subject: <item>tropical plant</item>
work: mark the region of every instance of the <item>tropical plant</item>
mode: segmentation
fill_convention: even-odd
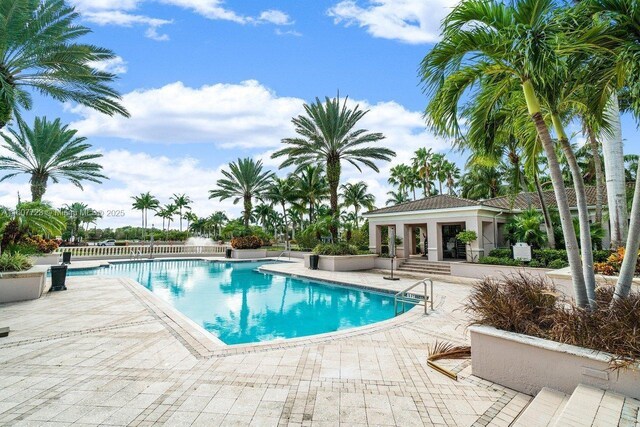
[[[20,108],[32,109],[32,98],[28,88],[62,102],[75,102],[109,115],[118,114],[128,117],[126,109],[118,102],[120,95],[108,85],[115,80],[115,75],[96,69],[96,62],[109,60],[115,58],[114,53],[107,49],[88,44],[77,43],[76,40],[90,33],[89,29],[78,24],[79,14],[63,0],[0,0],[0,32],[3,36],[0,45],[0,128],[4,127]]]
[[[222,169],[222,173],[225,177],[217,181],[217,188],[209,191],[209,199],[218,198],[222,200],[229,198],[234,198],[233,203],[236,204],[242,199],[244,208],[243,215],[243,221],[245,226],[249,225],[250,219],[252,212],[252,200],[254,197],[261,198],[263,193],[268,190],[273,176],[272,172],[263,170],[262,160],[256,161],[250,158],[246,158],[242,159],[238,158],[236,162],[229,163],[229,171]]]
[[[170,203],[159,209],[163,212],[164,216],[163,218],[166,219],[167,223],[166,233],[167,239],[168,240],[170,226],[174,216],[178,213],[178,207],[174,204]]]
[[[18,129],[9,129],[9,135],[2,135],[4,142],[3,146],[8,150],[9,154],[0,156],[0,171],[10,171],[10,173],[2,177],[0,182],[20,174],[30,175],[32,201],[40,201],[46,190],[49,179],[57,184],[61,179],[65,179],[82,189],[82,181],[89,181],[99,183],[108,177],[101,174],[102,165],[91,161],[103,156],[98,153],[90,154],[86,151],[92,147],[86,142],[86,138],[76,136],[77,131],[61,124],[60,118],[50,122],[45,118],[36,117],[32,128],[28,127],[22,120],[18,120]]]
[[[392,191],[386,192],[389,197],[385,203],[385,205],[389,206],[390,205],[396,205],[410,201],[408,196],[405,192],[397,191]]]
[[[419,176],[416,168],[404,164],[400,164],[391,168],[388,180],[389,183],[398,187],[398,193],[405,194],[410,191],[413,196],[414,201],[416,198],[416,188],[419,184],[420,177]]]
[[[487,2],[480,0],[463,0],[443,22],[443,40],[437,44],[422,62],[423,81],[431,98],[426,111],[433,128],[445,133],[451,128],[458,129],[458,102],[465,91],[476,83],[482,83],[482,90],[475,99],[489,108],[519,88],[523,100],[522,105],[526,105],[545,153],[559,211],[570,264],[575,297],[579,306],[593,305],[595,301],[595,278],[587,255],[591,252],[591,247],[583,244],[581,250],[586,263],[582,263],[576,235],[572,225],[571,212],[553,140],[543,114],[543,106],[554,108],[558,106],[553,90],[558,83],[562,84],[568,62],[563,54],[590,50],[589,54],[597,53],[598,43],[587,38],[600,35],[597,31],[583,31],[579,28],[568,31],[563,21],[555,16],[557,6],[553,0],[522,0],[516,3]],[[565,138],[556,116],[552,114],[554,127],[561,141]],[[483,120],[482,115],[475,115],[473,120]],[[580,193],[580,187],[576,185],[576,194]]]
[[[0,255],[0,272],[13,272],[26,270],[32,267],[32,263],[28,256],[20,253],[13,253],[5,252]]]
[[[541,213],[534,209],[528,209],[512,217],[507,224],[507,228],[509,239],[514,242],[524,242],[536,248],[541,248],[546,242],[546,236],[542,229],[543,221],[543,217]]]
[[[269,187],[264,195],[264,198],[271,201],[272,203],[280,205],[282,209],[284,225],[285,230],[284,231],[286,246],[288,249],[289,235],[289,227],[287,211],[287,205],[298,199],[299,195],[295,184],[291,178],[278,178],[274,177]]]
[[[493,198],[503,195],[505,188],[502,179],[502,175],[497,168],[491,167],[470,166],[460,180],[461,193],[461,197],[474,200]]]
[[[328,185],[321,166],[309,164],[300,169],[298,173],[294,176],[295,183],[300,193],[304,195],[308,203],[308,211],[309,223],[313,222],[315,218],[316,205],[323,200],[325,200],[329,193]]]
[[[364,208],[371,210],[375,208],[375,196],[368,192],[368,185],[364,182],[361,181],[356,183],[347,183],[342,185],[341,190],[342,188],[343,205],[346,207],[353,207],[355,215],[354,220],[355,227],[359,228],[359,213],[360,209]]]
[[[171,198],[173,205],[177,208],[179,216],[179,230],[182,231],[182,221],[184,217],[183,213],[183,209],[189,210],[191,209],[190,204],[192,201],[188,195],[184,194],[174,194]]]
[[[414,154],[413,161],[413,165],[422,181],[423,194],[425,198],[431,194],[432,178],[433,167],[432,162],[433,155],[431,147],[428,149],[424,148],[419,148]]]
[[[212,228],[216,237],[220,236],[222,233],[222,228],[229,220],[227,216],[224,211],[216,211],[207,218],[205,223],[207,228]]]
[[[286,157],[280,167],[282,168],[293,165],[301,167],[319,163],[323,165],[326,172],[330,195],[331,214],[335,219],[339,215],[338,192],[340,181],[342,161],[346,161],[361,171],[361,165],[367,166],[375,171],[380,172],[374,160],[388,161],[395,156],[395,152],[387,148],[368,146],[385,138],[381,133],[371,133],[364,129],[354,129],[359,121],[367,114],[368,110],[363,110],[357,105],[352,109],[347,106],[348,98],[341,102],[339,96],[333,99],[326,97],[324,103],[316,97],[316,103],[304,105],[306,115],[301,115],[292,119],[298,137],[281,140],[287,147],[277,151],[272,156],[273,158]],[[335,241],[338,236],[337,227],[332,227],[331,233]]]
[[[470,244],[478,239],[477,233],[471,229],[466,231],[461,231],[456,235],[456,239],[466,245],[468,255],[471,260],[471,262],[475,262],[477,255],[474,255]]]
[[[71,231],[73,236],[78,237],[82,223],[91,222],[98,218],[101,214],[89,208],[88,204],[77,202],[70,204],[65,204],[62,210],[67,217],[71,225]]]
[[[143,238],[144,240],[148,221],[148,211],[151,210],[156,211],[160,207],[160,203],[158,199],[154,196],[149,193],[151,192],[145,192],[147,193],[142,193],[138,196],[133,196],[134,203],[132,205],[133,209],[141,211],[142,218]]]
[[[2,215],[7,221],[4,225],[0,250],[4,250],[9,246],[13,245],[18,242],[25,236],[39,234],[50,237],[60,235],[66,227],[66,218],[64,214],[54,209],[48,203],[34,202],[20,202],[13,211],[7,211]]]

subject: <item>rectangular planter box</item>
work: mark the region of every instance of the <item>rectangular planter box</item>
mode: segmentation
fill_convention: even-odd
[[[375,261],[379,256],[376,254],[367,254],[363,255],[330,256],[324,255],[320,255],[318,269],[328,271],[352,271],[367,270],[375,268]],[[310,263],[309,258],[311,254],[305,254],[304,261],[305,267],[309,268]]]
[[[552,270],[547,273],[547,277],[553,282],[558,290],[571,297],[574,295],[573,287],[569,267],[558,270]],[[610,285],[615,286],[619,277],[616,276],[605,276],[600,274],[596,274],[596,281],[598,285]],[[632,282],[632,291],[640,292],[640,278],[635,277]]]
[[[233,249],[232,254],[232,259],[252,259],[267,258],[267,249]]]
[[[570,394],[578,384],[584,384],[630,396],[640,400],[640,369],[613,371],[609,369],[610,355],[592,350],[525,335],[509,332],[486,326],[471,326],[472,374],[479,377],[529,395],[536,395],[544,386]]]
[[[4,303],[31,300],[40,298],[43,294],[47,292],[50,286],[46,279],[47,266],[35,266],[28,270],[20,272],[16,272],[0,273],[0,303]]]
[[[58,264],[61,259],[61,254],[57,253],[52,253],[39,256],[35,256],[31,257],[34,265],[44,265],[49,266]]]

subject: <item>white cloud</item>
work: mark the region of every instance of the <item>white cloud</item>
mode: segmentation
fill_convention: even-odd
[[[45,198],[58,206],[80,200],[99,210],[125,210],[125,218],[104,219],[99,226],[137,225],[139,213],[131,210],[131,196],[151,190],[165,204],[173,193],[186,192],[194,201],[194,211],[200,215],[207,215],[215,210],[225,210],[232,216],[239,216],[242,207],[229,201],[208,200],[208,190],[213,188],[225,164],[215,162],[217,151],[224,149],[239,156],[247,156],[238,149],[250,150],[248,155],[263,160],[265,167],[277,170],[282,159],[270,159],[271,154],[282,146],[280,142],[282,138],[294,135],[291,118],[303,112],[303,99],[292,97],[281,97],[255,80],[237,84],[217,84],[191,88],[178,81],[159,88],[133,91],[123,96],[123,102],[132,115],[130,119],[100,115],[82,107],[74,107],[69,110],[82,116],[71,125],[86,137],[119,138],[124,140],[166,144],[195,143],[210,143],[198,149],[198,158],[214,159],[210,166],[204,166],[199,160],[189,157],[171,157],[143,152],[151,149],[149,145],[138,145],[135,152],[128,150],[106,150],[100,162],[110,180],[101,185],[87,184],[84,192],[65,182],[50,185]],[[393,101],[374,103],[349,100],[351,107],[359,102],[361,108],[370,110],[359,125],[364,128],[382,133],[387,137],[378,144],[396,150],[397,156],[392,162],[379,164],[382,173],[376,174],[365,168],[362,174],[346,162],[343,166],[342,182],[365,180],[380,206],[384,205],[389,187],[386,181],[391,167],[401,162],[408,162],[416,148],[427,147],[442,150],[449,148],[445,141],[435,138],[426,130],[421,111],[412,111]],[[0,191],[0,205],[15,205],[17,190],[26,199],[29,195],[29,186],[25,179],[4,183]]]
[[[285,13],[279,10],[268,10],[263,12],[259,15],[258,19],[260,22],[271,23],[275,25],[289,25],[293,24],[289,16]]]
[[[169,39],[169,35],[157,33],[159,27],[172,23],[172,21],[128,13],[120,11],[110,11],[85,12],[83,16],[86,20],[102,26],[109,25],[114,25],[126,27],[130,27],[136,25],[144,25],[148,27],[145,33],[146,37],[159,41],[165,41]]]
[[[278,28],[275,29],[275,34],[279,36],[288,36],[301,37],[302,35],[303,34],[295,30],[290,30],[284,31]]]
[[[114,74],[123,74],[127,72],[127,64],[120,55],[115,57],[107,60],[99,61],[94,61],[89,64],[97,70]]]
[[[159,33],[159,28],[174,21],[132,13],[142,5],[153,1],[190,10],[208,19],[229,21],[241,24],[271,24],[279,26],[293,24],[291,18],[283,11],[272,9],[261,12],[257,17],[245,16],[225,7],[223,0],[92,0],[71,0],[72,3],[87,21],[102,25],[113,25],[129,27],[136,25],[148,26],[144,36],[162,42],[170,39],[168,35]]]
[[[365,28],[373,37],[397,40],[411,44],[432,43],[438,41],[441,21],[459,1],[457,0],[365,0],[361,1],[351,0],[343,0],[328,10],[328,14],[333,17],[336,24],[343,23],[347,26],[354,25]]]

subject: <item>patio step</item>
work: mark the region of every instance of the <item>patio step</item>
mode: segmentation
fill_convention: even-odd
[[[525,409],[511,426],[515,427],[545,427],[554,424],[569,400],[569,396],[564,393],[546,387],[541,390]]]
[[[406,271],[423,273],[427,274],[450,275],[451,273],[451,269],[449,263],[438,262],[416,259],[409,259],[401,264],[398,270],[402,271]]]
[[[614,426],[621,425],[621,418],[625,404],[625,400],[636,401],[622,395],[582,384],[580,384],[573,392],[566,405],[553,425],[557,427],[608,426]]]

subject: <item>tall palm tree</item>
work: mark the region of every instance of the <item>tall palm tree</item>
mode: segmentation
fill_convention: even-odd
[[[423,193],[424,197],[430,196],[431,192],[431,186],[432,172],[433,168],[431,163],[433,156],[432,149],[420,148],[414,153],[413,161],[413,165],[417,170],[419,175],[422,180]]]
[[[459,128],[457,111],[460,98],[469,87],[484,80],[486,97],[482,100],[489,106],[519,87],[545,153],[560,215],[571,272],[576,303],[581,307],[594,303],[595,288],[587,284],[589,273],[581,260],[566,191],[552,138],[543,114],[543,102],[548,101],[540,97],[547,83],[544,77],[557,71],[554,67],[566,66],[559,52],[577,51],[588,45],[590,49],[597,50],[597,43],[587,43],[585,37],[596,33],[567,33],[567,26],[554,16],[557,4],[552,0],[522,0],[516,3],[487,2],[480,0],[463,0],[445,19],[443,25],[443,38],[423,60],[421,68],[425,85],[431,97],[426,113],[430,116],[435,128],[445,129],[452,127]]]
[[[138,196],[134,196],[131,198],[135,201],[131,206],[136,210],[140,210],[142,217],[143,239],[144,241],[146,232],[148,220],[148,211],[151,210],[155,211],[159,208],[160,204],[159,200],[154,196],[149,193],[151,192],[145,192],[147,193],[142,193]]]
[[[171,222],[173,221],[173,217],[179,212],[178,207],[174,204],[170,204],[172,203],[166,205],[160,210],[164,212],[164,215],[167,221],[166,235],[168,240],[169,233]]]
[[[460,170],[454,162],[445,161],[442,166],[442,170],[445,180],[449,196],[450,195],[456,195],[455,188],[457,186],[457,182],[460,178],[461,175]]]
[[[207,219],[207,226],[213,227],[215,236],[217,237],[220,236],[222,227],[227,221],[228,223],[228,218],[224,211],[216,211],[210,215]]]
[[[388,180],[389,183],[398,187],[399,192],[405,193],[409,191],[413,193],[413,200],[416,200],[416,188],[419,184],[420,177],[419,176],[416,168],[405,164],[398,164],[390,169],[390,174]],[[431,184],[430,182],[427,184],[428,188]]]
[[[259,203],[254,209],[254,215],[262,227],[264,231],[269,230],[272,226],[273,222],[273,218],[275,214],[275,212],[271,204],[264,203]]]
[[[482,167],[468,164],[467,171],[462,177],[460,182],[461,192],[461,197],[474,200],[494,198],[503,195],[505,186],[502,180],[502,175],[498,169],[494,167]]]
[[[295,183],[300,193],[305,195],[305,197],[308,203],[308,215],[310,223],[314,221],[316,205],[323,200],[325,200],[329,193],[329,189],[326,179],[323,174],[322,166],[309,164],[303,167],[295,176]]]
[[[182,231],[183,209],[191,210],[190,204],[192,201],[188,195],[184,194],[174,194],[171,198],[173,204],[178,208],[180,231]]]
[[[361,165],[367,166],[375,171],[380,172],[374,160],[389,161],[396,153],[389,149],[369,145],[385,139],[381,133],[371,133],[364,129],[356,129],[356,125],[368,113],[357,105],[352,109],[347,106],[347,97],[342,103],[339,96],[332,99],[326,96],[324,104],[318,97],[314,104],[304,104],[305,114],[292,119],[298,137],[281,140],[287,147],[275,152],[271,158],[286,157],[280,167],[282,168],[293,165],[303,166],[321,163],[325,169],[329,186],[331,214],[336,221],[339,215],[338,192],[340,181],[342,161],[346,161],[361,171]],[[332,226],[331,234],[335,241],[338,236],[337,226]]]
[[[9,135],[1,134],[4,141],[3,147],[9,151],[9,155],[0,157],[0,170],[10,171],[10,173],[2,177],[0,182],[20,174],[30,174],[32,201],[41,201],[50,179],[57,184],[61,179],[65,179],[82,189],[82,181],[89,181],[99,183],[108,178],[101,173],[102,165],[91,161],[101,157],[102,154],[86,152],[92,146],[86,142],[86,138],[76,136],[77,131],[61,124],[60,118],[50,122],[45,118],[36,117],[32,128],[28,127],[22,120],[18,120],[18,129],[9,129]]]
[[[187,221],[186,229],[190,231],[190,227],[191,223],[196,222],[199,220],[198,216],[194,213],[189,210],[190,211],[185,212],[181,217]]]
[[[387,192],[387,196],[388,194],[390,196],[385,203],[385,205],[389,206],[390,205],[396,205],[410,201],[409,197],[408,196],[405,192],[397,191],[392,191],[394,190]]]
[[[368,192],[368,185],[364,182],[361,181],[356,183],[346,183],[341,186],[343,199],[343,205],[346,207],[354,207],[355,216],[354,219],[355,227],[358,228],[358,213],[361,208],[366,208],[370,210],[375,208],[375,198],[372,194]]]
[[[262,160],[256,161],[250,158],[239,159],[235,162],[229,163],[229,171],[222,170],[222,174],[226,177],[217,181],[217,188],[209,191],[209,199],[216,198],[223,200],[229,198],[234,198],[233,203],[236,204],[242,199],[244,208],[243,215],[243,221],[245,226],[249,225],[250,219],[252,212],[252,200],[254,197],[261,198],[261,195],[269,188],[273,174],[272,172],[263,170]]]
[[[114,53],[107,49],[88,44],[77,43],[76,40],[91,32],[88,28],[78,25],[79,14],[63,0],[0,0],[0,32],[3,36],[0,45],[0,129],[6,125],[17,110],[21,108],[30,109],[32,105],[31,89],[62,102],[76,102],[109,115],[118,114],[128,117],[126,109],[119,103],[120,95],[110,85],[115,79],[116,75],[95,69],[94,62],[114,59]]]
[[[264,195],[265,199],[269,200],[273,203],[278,205],[282,208],[282,212],[285,230],[285,236],[286,248],[288,248],[289,235],[288,233],[289,227],[287,211],[287,204],[292,203],[299,198],[300,194],[297,189],[292,178],[280,178],[274,177],[271,184]]]
[[[89,211],[88,204],[77,202],[70,204],[64,205],[63,210],[64,213],[71,222],[72,226],[72,233],[74,237],[78,236],[82,223],[87,219],[87,215]]]

